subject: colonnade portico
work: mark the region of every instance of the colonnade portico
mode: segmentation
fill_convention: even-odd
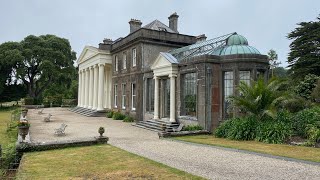
[[[105,64],[96,64],[79,71],[79,79],[78,106],[81,107],[85,108],[99,111],[103,111],[104,109],[104,101],[105,97],[104,93],[105,73]]]
[[[173,74],[171,74],[169,75],[170,81],[170,114],[169,121],[172,122],[176,122],[176,100],[175,96],[176,86],[176,79],[177,75]],[[160,107],[160,93],[159,89],[160,79],[158,76],[154,76],[155,83],[154,104],[154,119],[160,119],[160,111],[159,113]]]

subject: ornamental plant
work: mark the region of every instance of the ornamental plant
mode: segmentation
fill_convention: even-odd
[[[27,121],[19,121],[17,125],[19,127],[30,127],[30,123]]]

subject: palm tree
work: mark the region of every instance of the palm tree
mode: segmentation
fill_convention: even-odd
[[[286,99],[285,94],[278,89],[282,86],[283,81],[272,79],[267,83],[265,82],[263,78],[260,78],[256,81],[252,81],[251,85],[244,82],[240,82],[238,88],[240,95],[238,96],[230,96],[230,100],[231,100],[234,106],[242,110],[246,113],[252,114],[256,116],[258,120],[261,120],[268,116],[274,118],[276,114],[277,107],[280,103]]]

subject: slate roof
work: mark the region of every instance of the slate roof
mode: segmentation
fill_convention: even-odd
[[[179,33],[175,31],[170,28],[158,20],[155,20],[150,23],[144,26],[143,27],[143,28],[155,30],[162,31],[164,31],[172,33]]]
[[[160,54],[166,58],[170,63],[174,64],[178,64],[178,60],[173,56],[169,53],[164,52],[160,52]]]

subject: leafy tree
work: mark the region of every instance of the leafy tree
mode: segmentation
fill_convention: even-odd
[[[71,49],[70,43],[67,39],[61,38],[54,35],[45,35],[39,36],[29,35],[25,39],[19,43],[14,43],[20,48],[8,48],[4,53],[8,53],[12,56],[9,57],[12,61],[16,63],[13,71],[17,79],[21,80],[26,87],[28,91],[28,95],[33,98],[37,99],[42,95],[43,91],[53,84],[63,84],[61,83],[69,84],[71,83],[72,75],[75,71],[75,67],[73,66],[73,62],[76,58],[75,53]]]
[[[305,75],[310,74],[320,75],[320,15],[316,21],[304,22],[298,23],[298,27],[294,30],[288,34],[288,39],[293,40],[290,45],[290,51],[288,59],[289,67],[291,67],[291,74],[293,78],[297,79],[302,79]]]
[[[233,104],[233,105],[250,114],[255,115],[260,121],[266,117],[275,117],[277,110],[277,105],[281,104],[281,103],[285,98],[285,94],[281,91],[279,91],[283,83],[280,81],[275,79],[271,79],[267,84],[262,77],[256,81],[252,81],[251,85],[244,82],[240,82],[239,89],[240,96],[231,96],[230,98]]]
[[[309,74],[305,76],[304,80],[299,82],[299,84],[295,87],[294,91],[300,96],[308,100],[310,100],[312,91],[316,87],[317,83],[317,82],[320,78],[320,77],[312,74]]]
[[[277,62],[278,58],[278,55],[275,50],[271,49],[267,54],[268,54],[268,56],[270,64],[272,76],[273,78],[274,72],[274,68],[279,67],[277,66],[281,63]]]
[[[275,67],[272,72],[274,73],[272,74],[276,77],[281,78],[286,78],[287,76],[287,72],[288,70],[282,67]]]
[[[21,60],[22,58],[21,51],[21,47],[19,43],[15,42],[5,42],[7,43],[0,44],[0,94],[2,93],[5,87],[5,85],[9,85],[11,82],[12,70],[17,61]]]

